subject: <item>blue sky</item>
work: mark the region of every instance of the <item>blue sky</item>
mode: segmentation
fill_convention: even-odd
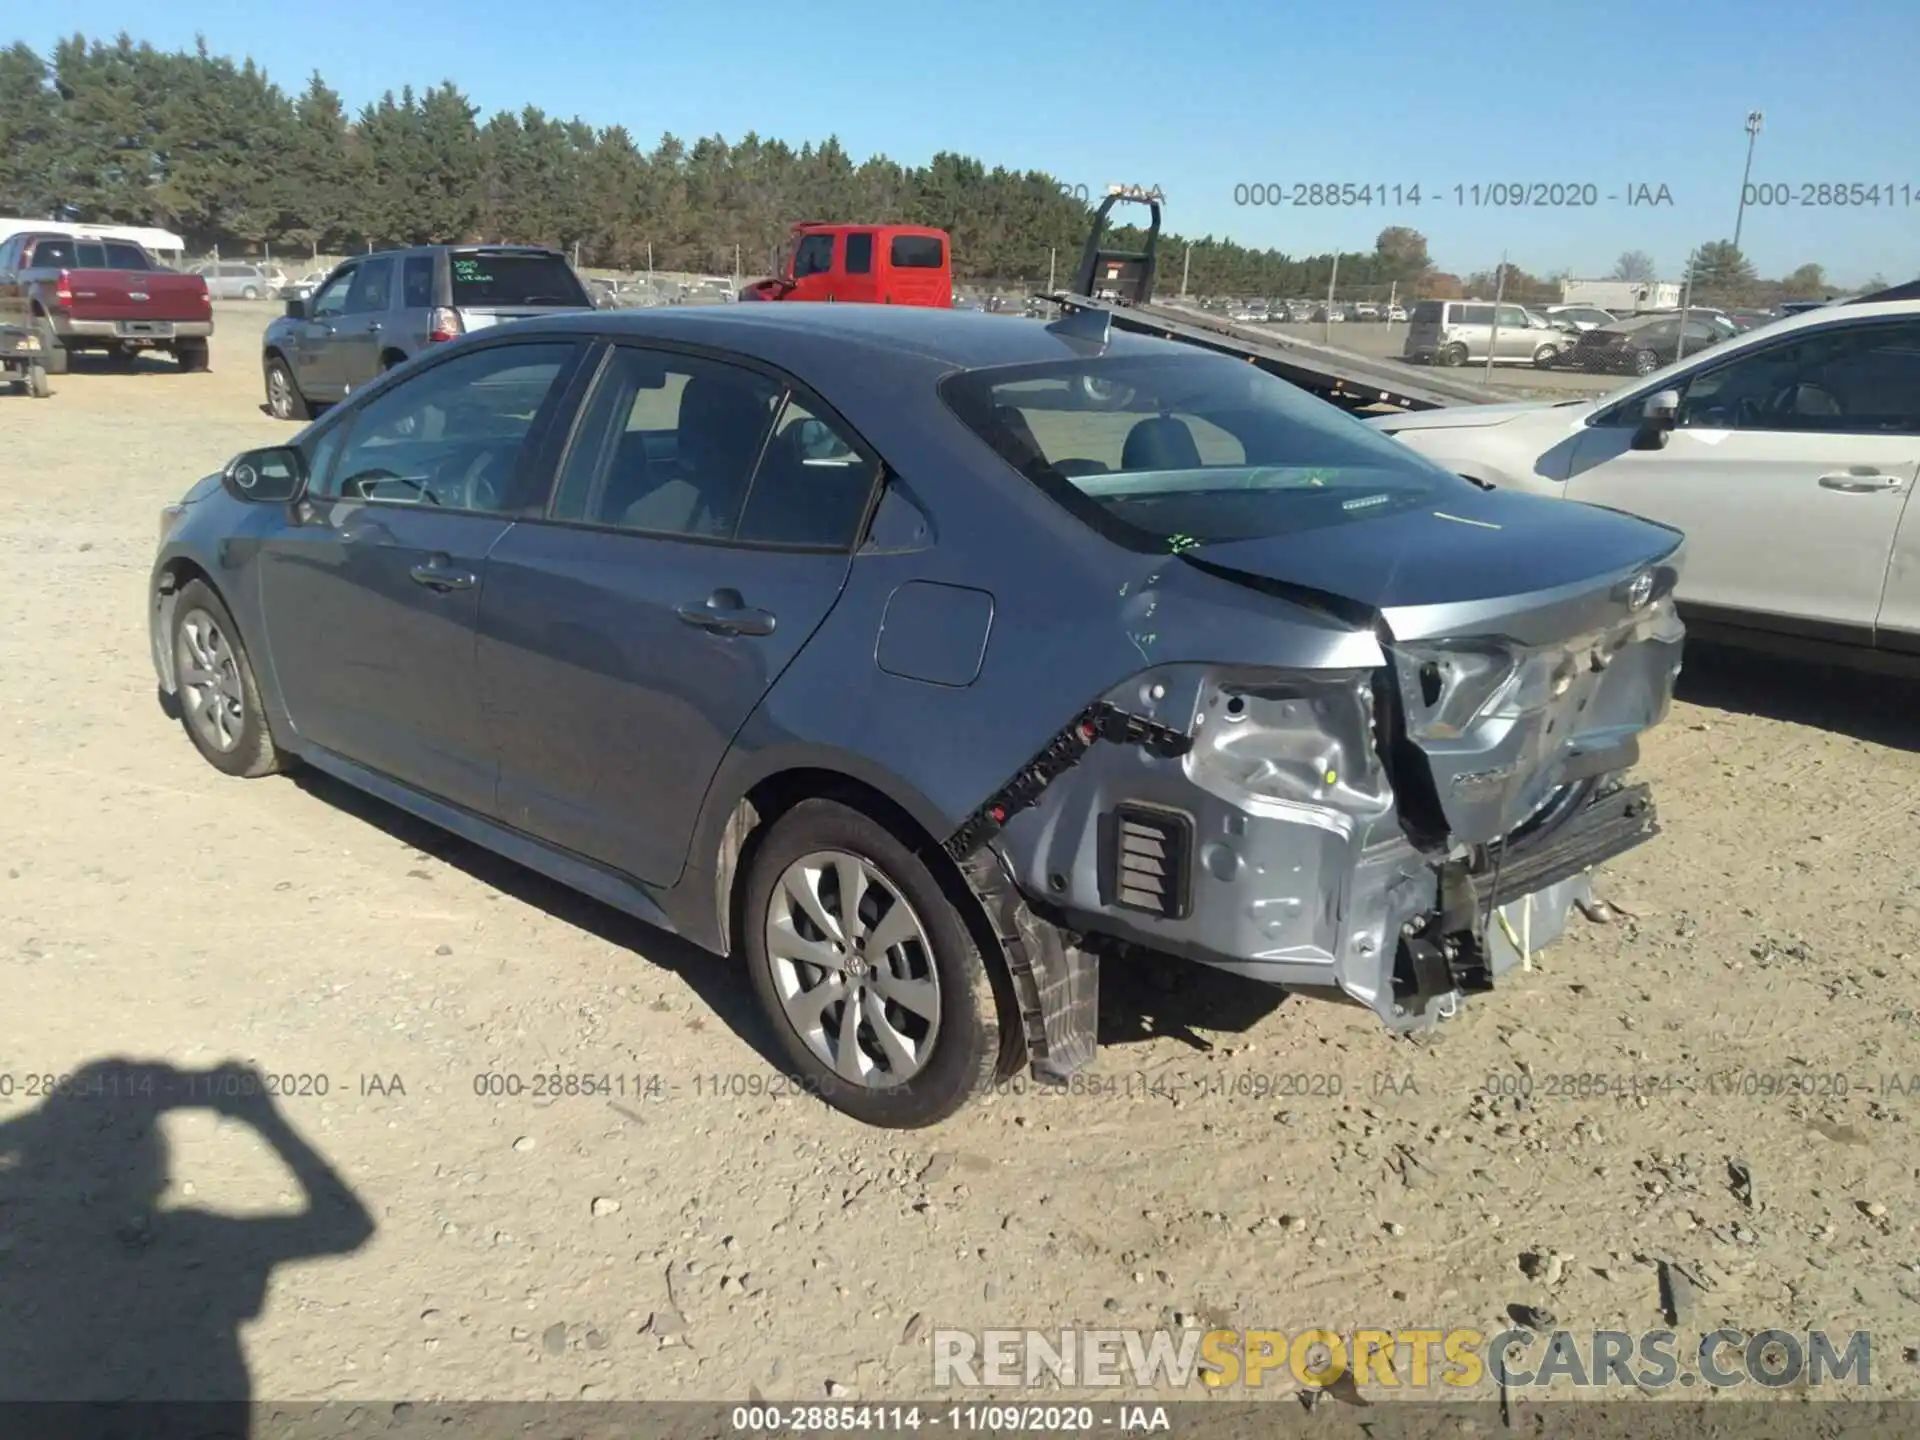
[[[599,125],[621,123],[649,146],[660,134],[738,136],[750,130],[795,144],[836,133],[856,158],[878,151],[912,164],[946,148],[1096,189],[1117,180],[1163,187],[1168,229],[1303,252],[1367,247],[1385,224],[1407,224],[1427,235],[1437,264],[1464,273],[1509,257],[1529,270],[1604,274],[1623,249],[1643,249],[1676,275],[1693,243],[1732,235],[1751,109],[1765,111],[1752,172],[1755,183],[1879,183],[1878,208],[1748,208],[1741,241],[1763,275],[1817,260],[1841,283],[1920,275],[1920,0],[1830,0],[1810,10],[1775,0],[1579,3],[1575,0],[1346,0],[1334,5],[1247,0],[1026,0],[837,0],[824,7],[748,0],[712,5],[603,0],[531,5],[521,0],[339,0],[295,11],[250,0],[84,0],[59,12],[60,29],[19,29],[32,6],[16,6],[0,34],[47,50],[64,30],[108,38],[121,29],[166,48],[190,47],[199,32],[216,52],[252,56],[290,90],[316,68],[356,107],[389,88],[453,79],[487,112],[529,104]],[[1502,208],[1458,202],[1453,187],[1505,182],[1594,185],[1601,199],[1595,209]],[[1319,181],[1376,186],[1375,204],[1341,209],[1235,205],[1235,186]],[[1419,184],[1423,203],[1379,203],[1382,188]],[[1629,207],[1627,193],[1666,186],[1672,204]]]

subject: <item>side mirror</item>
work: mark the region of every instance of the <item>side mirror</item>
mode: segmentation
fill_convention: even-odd
[[[233,498],[249,503],[284,504],[296,500],[304,490],[307,479],[305,459],[296,447],[270,447],[244,452],[233,459],[222,472],[222,485]]]
[[[1632,443],[1635,449],[1664,449],[1670,432],[1676,426],[1680,402],[1679,392],[1671,390],[1663,390],[1650,395],[1644,403],[1641,423]]]
[[[285,305],[285,313],[288,318],[299,320],[306,320],[308,301],[306,297],[294,297],[286,300]]]

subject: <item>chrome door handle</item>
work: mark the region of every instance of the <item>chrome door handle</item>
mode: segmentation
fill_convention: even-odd
[[[684,622],[713,633],[729,636],[764,636],[774,633],[777,620],[771,613],[741,605],[718,606],[709,603],[687,603],[676,607],[676,614]]]
[[[1850,493],[1865,493],[1902,489],[1904,481],[1898,476],[1885,474],[1867,469],[1846,471],[1820,475],[1818,482],[1820,487]]]
[[[476,582],[476,577],[470,573],[456,572],[438,565],[423,564],[412,567],[409,573],[414,581],[442,593],[471,588]]]

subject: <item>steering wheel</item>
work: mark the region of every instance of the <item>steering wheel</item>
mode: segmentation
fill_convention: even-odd
[[[394,472],[381,467],[357,472],[341,482],[341,495],[361,499],[371,498],[369,492],[372,486],[383,481],[394,481],[419,487],[418,482],[410,481]]]
[[[1818,414],[1844,415],[1845,411],[1838,398],[1824,386],[1811,382],[1795,382],[1784,386],[1772,397],[1767,408],[1769,414],[1776,416],[1799,415],[1805,413]],[[1818,409],[1804,413],[1799,406],[1804,392],[1824,400],[1830,408],[1824,412]]]
[[[436,467],[428,484],[423,490],[433,502],[468,510],[489,511],[501,509],[505,496],[506,472],[497,451],[485,444],[461,448]]]
[[[507,479],[507,468],[499,451],[484,447],[472,458],[463,471],[458,490],[463,508],[475,511],[498,511],[504,508]]]

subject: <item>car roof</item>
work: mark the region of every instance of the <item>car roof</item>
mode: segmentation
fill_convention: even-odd
[[[627,311],[580,311],[514,322],[514,333],[584,331],[616,338],[653,339],[721,348],[804,374],[811,368],[845,358],[850,350],[923,363],[934,371],[1072,360],[1089,354],[1089,344],[1024,319],[943,308],[821,302],[749,302],[727,307],[660,307]],[[1114,329],[1101,353],[1107,355],[1192,354],[1190,347]]]

